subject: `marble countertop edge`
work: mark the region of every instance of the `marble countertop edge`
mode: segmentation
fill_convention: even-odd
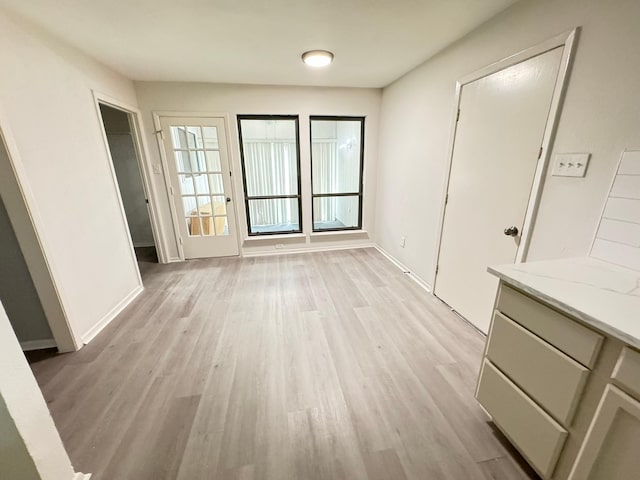
[[[640,272],[588,257],[579,257],[563,260],[556,260],[487,267],[487,271],[496,276],[507,284],[532,296],[587,325],[634,347],[640,350],[640,279]]]

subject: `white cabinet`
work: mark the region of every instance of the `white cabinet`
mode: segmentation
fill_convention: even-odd
[[[640,478],[640,402],[613,385],[607,385],[604,393],[570,476],[568,480],[631,480]]]
[[[640,480],[640,353],[627,345],[530,295],[525,294],[503,283],[500,288],[485,350],[485,354],[475,396],[498,427],[544,480]]]
[[[640,272],[591,258],[575,258],[490,267],[488,271],[501,279],[475,396],[497,426],[544,480],[640,480],[640,296],[635,288],[640,283]]]
[[[485,351],[485,357],[475,396],[500,429],[544,480],[552,478],[570,432],[571,425],[603,341],[603,336],[557,311],[514,289],[502,284],[498,296]]]

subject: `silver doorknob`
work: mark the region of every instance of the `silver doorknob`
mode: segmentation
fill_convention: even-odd
[[[226,202],[229,203],[231,202],[231,198],[230,197],[226,197]]]
[[[507,236],[511,236],[514,237],[518,235],[519,231],[517,227],[515,226],[510,226],[504,230],[504,234]]]

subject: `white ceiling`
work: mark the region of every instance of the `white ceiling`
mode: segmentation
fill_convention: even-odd
[[[222,82],[235,83],[369,87],[385,86],[513,3],[518,0],[145,0],[0,0],[0,5],[66,41],[134,80]],[[314,70],[300,62],[300,53],[311,49],[325,49],[336,53],[334,62],[327,70]]]

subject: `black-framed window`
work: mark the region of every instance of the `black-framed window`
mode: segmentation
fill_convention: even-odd
[[[364,117],[322,116],[310,116],[312,180],[312,215],[314,232],[323,231],[354,230],[362,228],[363,174],[364,158]]]
[[[250,236],[296,233],[302,233],[299,131],[299,116],[279,115],[237,115],[239,134],[248,231]]]

